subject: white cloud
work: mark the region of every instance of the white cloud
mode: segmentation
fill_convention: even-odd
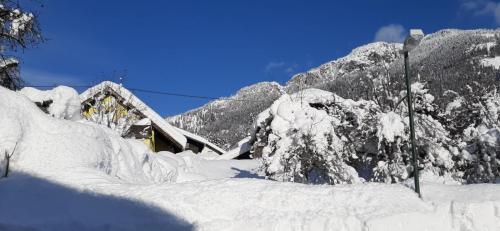
[[[282,61],[278,62],[272,61],[268,63],[265,68],[266,72],[271,72],[272,70],[279,69],[283,68],[285,66],[285,62]]]
[[[288,63],[281,61],[277,62],[273,61],[271,62],[270,62],[266,65],[265,70],[267,74],[281,72],[287,74],[295,74],[297,70],[298,66],[298,64],[294,63]]]
[[[390,24],[379,28],[375,35],[374,41],[396,42],[403,42],[407,33],[405,29],[402,25],[396,24]]]
[[[460,6],[461,11],[469,12],[473,13],[475,15],[490,15],[494,17],[496,23],[500,25],[500,3],[494,1],[484,0],[463,0]]]
[[[461,9],[467,11],[469,11],[474,10],[478,8],[480,2],[484,2],[485,1],[477,0],[463,0],[460,6]]]
[[[295,72],[295,68],[291,66],[291,67],[286,68],[284,71],[289,74],[293,74]]]
[[[85,82],[80,78],[74,76],[63,74],[56,73],[52,73],[44,71],[32,69],[21,68],[21,78],[29,85],[41,85],[45,86],[58,85],[63,85],[70,86],[81,85]]]

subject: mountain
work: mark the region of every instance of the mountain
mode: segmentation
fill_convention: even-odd
[[[325,84],[339,78],[352,75],[356,73],[360,73],[376,67],[383,67],[394,62],[397,59],[402,58],[399,52],[402,48],[402,44],[395,43],[375,42],[354,49],[349,55],[321,65],[306,72],[294,75],[287,83],[285,87],[288,93],[292,93],[304,88]]]
[[[284,93],[293,93],[302,89],[317,88],[332,92],[343,98],[357,100],[372,100],[376,102],[383,108],[395,108],[401,91],[404,87],[404,70],[403,59],[401,54],[402,44],[378,42],[358,47],[346,56],[321,65],[306,72],[294,75],[284,86],[274,82],[264,82],[243,88],[234,95],[220,100],[213,101],[201,107],[166,119],[174,125],[209,138],[212,141],[227,149],[248,135],[256,115],[267,108]],[[436,113],[443,113],[450,102],[454,100],[453,95],[473,96],[476,90],[499,85],[498,69],[500,65],[500,49],[499,42],[500,30],[464,30],[446,29],[425,36],[421,43],[410,55],[411,73],[414,77],[413,81],[425,83],[429,93],[435,97],[434,101],[437,105]]]
[[[213,101],[201,107],[176,116],[168,117],[167,120],[173,125],[208,138],[214,143],[227,150],[234,144],[247,136],[257,114],[264,110],[283,94],[284,88],[276,82],[261,82],[241,89],[234,95],[229,97]]]

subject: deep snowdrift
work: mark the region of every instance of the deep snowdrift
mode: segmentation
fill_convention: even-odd
[[[54,177],[59,178],[61,174],[68,175],[78,172],[90,172],[115,178],[127,182],[164,182],[172,180],[169,174],[159,174],[169,172],[169,166],[160,161],[155,161],[162,158],[162,155],[154,156],[149,155],[144,146],[135,141],[122,139],[119,135],[108,129],[98,125],[77,123],[52,117],[44,113],[31,101],[17,93],[1,88],[0,113],[0,125],[1,129],[0,144],[0,153],[13,153],[10,165],[13,170],[43,177]]]
[[[59,86],[51,90],[42,91],[35,88],[27,87],[23,88],[18,92],[28,97],[32,101],[41,103],[45,101],[51,101],[51,102],[47,109],[48,113],[54,117],[58,118],[71,120],[76,121],[81,119],[80,108],[80,101],[78,93],[72,88],[63,86]]]
[[[29,100],[18,93],[0,87],[0,153],[12,153],[9,177],[0,179],[0,230],[248,230],[500,230],[500,185],[449,186],[434,184],[423,184],[424,200],[420,200],[409,188],[398,184],[389,185],[372,183],[340,186],[314,186],[302,184],[276,182],[259,179],[256,161],[216,160],[204,160],[189,153],[178,155],[167,153],[150,154],[142,143],[123,139],[109,129],[88,123],[76,122],[54,118],[42,112]]]

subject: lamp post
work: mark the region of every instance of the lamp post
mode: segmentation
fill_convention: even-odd
[[[411,89],[410,75],[409,54],[410,51],[417,47],[424,35],[423,31],[419,29],[410,29],[410,35],[405,39],[403,48],[404,58],[405,73],[407,93],[407,98],[409,118],[410,128],[411,149],[413,162],[414,176],[415,192],[421,197],[419,181],[418,162],[417,155],[415,149],[415,137],[414,124],[413,111]]]

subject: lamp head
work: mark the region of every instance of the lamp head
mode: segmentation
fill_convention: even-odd
[[[424,36],[424,34],[422,30],[420,29],[412,29],[411,28],[410,33],[406,39],[405,38],[403,49],[404,52],[408,52],[412,50],[419,45],[420,42]]]

